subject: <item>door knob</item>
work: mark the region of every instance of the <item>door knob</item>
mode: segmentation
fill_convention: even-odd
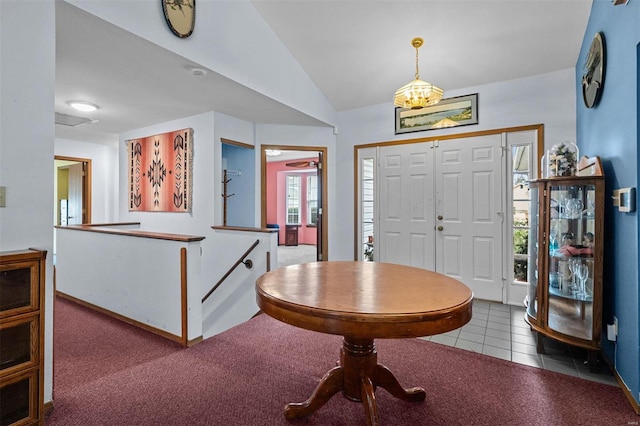
[[[438,226],[437,229],[439,231],[443,231],[444,227],[442,226]]]
[[[442,215],[438,215],[437,218],[439,220],[443,220],[443,216]]]

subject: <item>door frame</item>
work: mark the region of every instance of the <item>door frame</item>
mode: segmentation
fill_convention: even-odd
[[[527,131],[536,131],[537,137],[537,150],[534,154],[535,156],[534,165],[539,165],[545,150],[544,143],[544,124],[529,125],[485,130],[473,132],[452,134],[428,137],[355,145],[353,153],[354,169],[354,215],[353,219],[354,227],[354,260],[358,260],[358,250],[360,250],[358,235],[359,231],[359,220],[361,216],[361,207],[359,201],[360,186],[359,177],[359,150],[370,148],[428,142],[444,141],[451,139],[460,139],[472,137],[499,134],[506,134]],[[508,232],[503,232],[503,247],[505,259],[512,254],[507,251],[513,246],[508,240],[513,238],[512,231],[511,215],[504,223],[504,229]],[[503,290],[503,303],[509,299],[510,284],[512,283],[507,282]],[[510,267],[506,260],[503,264],[503,275],[505,279],[509,276],[506,269]],[[540,171],[536,166],[535,171],[537,174],[531,178],[537,178]],[[504,209],[506,217],[507,211],[512,211],[509,209]],[[506,199],[504,203],[508,204],[511,201]],[[510,173],[506,169],[504,173]]]
[[[321,191],[322,201],[320,206],[322,210],[320,226],[320,236],[317,244],[318,248],[318,253],[324,261],[328,260],[328,187],[327,182],[328,172],[327,147],[311,146],[274,145],[261,145],[261,227],[266,229],[267,203],[266,197],[267,193],[267,159],[266,150],[293,151],[304,151],[312,153],[321,153],[322,163],[322,173],[318,174],[321,176]]]
[[[82,207],[83,213],[82,224],[91,223],[92,195],[92,160],[87,158],[83,158],[64,156],[54,155],[54,164],[56,160],[74,162],[83,164],[84,174],[82,181],[82,192],[83,198]],[[57,200],[56,201],[56,209],[58,209]],[[56,174],[57,172],[57,166],[56,168]]]

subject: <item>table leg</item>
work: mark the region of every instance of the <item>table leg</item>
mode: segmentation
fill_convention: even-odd
[[[375,390],[378,385],[395,397],[408,402],[417,402],[425,400],[426,394],[422,388],[416,387],[408,389],[404,389],[390,370],[383,365],[377,363],[377,352],[373,339],[357,339],[345,337],[341,351],[340,364],[329,371],[322,379],[311,396],[304,403],[290,403],[285,406],[285,417],[289,420],[308,416],[320,408],[337,392],[341,391],[346,398],[363,404],[368,425],[372,426],[379,425],[378,412],[375,396]]]
[[[372,382],[370,377],[363,377],[361,381],[362,387],[362,393],[361,397],[364,408],[368,426],[375,426],[379,425],[379,421],[376,401],[375,398],[375,387]]]
[[[311,396],[304,403],[290,403],[285,405],[284,415],[289,420],[305,417],[311,414],[317,410],[329,400],[336,393],[343,389],[343,366],[336,366],[327,372]]]
[[[422,388],[418,387],[407,389],[403,388],[390,370],[386,366],[378,364],[375,371],[374,378],[374,383],[388,391],[392,395],[401,400],[409,402],[419,402],[425,400],[426,396],[426,392]]]

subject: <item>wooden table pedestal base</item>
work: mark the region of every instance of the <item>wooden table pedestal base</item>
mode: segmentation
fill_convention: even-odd
[[[339,365],[327,372],[310,397],[304,403],[291,403],[286,405],[284,412],[286,418],[290,420],[305,417],[313,413],[325,404],[337,392],[342,391],[343,395],[350,400],[363,403],[368,425],[379,425],[378,412],[375,397],[375,390],[379,385],[395,397],[408,402],[416,402],[423,401],[426,396],[425,390],[419,387],[404,389],[390,370],[383,365],[377,363],[377,352],[373,339],[361,339],[344,337]]]

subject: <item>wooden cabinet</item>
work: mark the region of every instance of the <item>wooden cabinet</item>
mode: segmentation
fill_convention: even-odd
[[[28,425],[43,424],[44,420],[43,382],[44,372],[44,290],[46,261],[46,251],[32,250],[0,252],[0,343],[0,418],[0,425]]]
[[[285,236],[285,245],[288,246],[297,246],[298,244],[298,225],[286,225]]]
[[[535,265],[529,268],[529,286],[526,301],[526,320],[538,334],[538,353],[544,353],[543,336],[589,350],[590,369],[597,369],[597,354],[601,347],[603,253],[604,235],[603,226],[605,189],[603,176],[572,176],[541,179],[530,182],[532,205],[530,220],[529,253]]]

